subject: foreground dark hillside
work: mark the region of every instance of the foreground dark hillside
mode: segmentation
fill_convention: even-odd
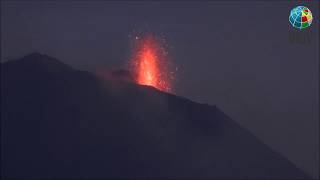
[[[196,103],[180,97],[159,91],[151,87],[136,85],[116,78],[104,79],[88,72],[76,70],[48,56],[35,53],[18,60],[14,60],[1,64],[1,138],[2,156],[1,160],[2,176],[12,178],[23,177],[42,178],[40,177],[107,178],[115,177],[124,178],[132,177],[139,178],[151,177],[164,178],[286,178],[292,179],[307,177],[298,169],[286,159],[263,144],[247,131],[238,125],[217,108],[209,105]]]

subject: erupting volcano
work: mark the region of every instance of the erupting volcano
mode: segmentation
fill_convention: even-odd
[[[133,54],[133,58],[130,60],[130,64],[134,73],[135,78],[137,83],[139,84],[152,86],[162,91],[171,92],[172,90],[173,72],[171,69],[170,63],[167,57],[167,52],[164,47],[163,43],[160,42],[156,37],[151,35],[146,36],[141,38],[136,37],[136,41],[134,44]]]

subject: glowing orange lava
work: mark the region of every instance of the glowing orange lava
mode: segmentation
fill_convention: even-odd
[[[137,78],[139,83],[141,84],[153,86],[157,87],[158,76],[157,78],[158,71],[157,62],[155,54],[152,49],[147,45],[145,44],[141,52],[139,59],[140,60],[139,65],[138,77]]]
[[[162,91],[171,92],[172,88],[172,80],[173,74],[170,70],[170,64],[166,55],[167,54],[163,46],[159,43],[155,37],[151,36],[147,36],[137,40],[134,51],[134,55],[131,61],[131,65],[133,65],[133,69],[137,83],[144,85],[152,86]]]

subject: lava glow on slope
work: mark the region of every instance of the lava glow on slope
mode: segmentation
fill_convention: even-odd
[[[164,46],[156,37],[151,35],[146,36],[141,38],[136,37],[136,41],[134,44],[133,58],[131,59],[130,64],[134,73],[137,84],[152,86],[162,91],[171,92],[172,90],[173,75],[173,71],[171,71],[171,65],[167,57],[167,52],[164,47]]]

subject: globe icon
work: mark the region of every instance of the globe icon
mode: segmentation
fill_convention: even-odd
[[[311,12],[307,7],[303,6],[298,6],[294,8],[293,8],[290,13],[289,20],[292,26],[301,30],[302,29],[309,27],[311,25],[313,17]]]

